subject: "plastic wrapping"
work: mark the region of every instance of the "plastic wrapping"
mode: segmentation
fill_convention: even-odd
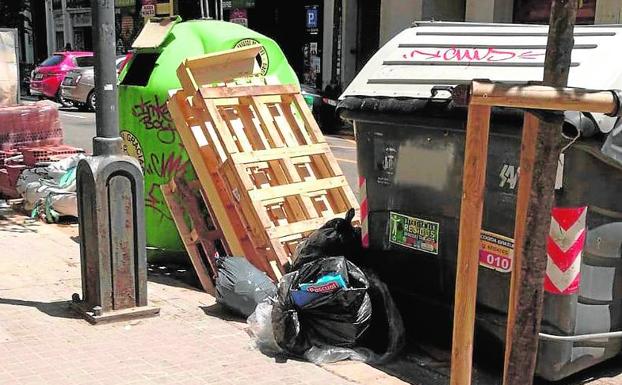
[[[77,154],[68,158],[53,163],[46,167],[38,167],[22,171],[16,183],[16,190],[24,199],[24,209],[33,211],[32,216],[42,218],[49,222],[56,222],[60,217],[67,216],[77,217],[76,174],[76,168],[79,161],[86,156],[82,154]]]
[[[41,101],[33,104],[12,106],[8,107],[0,107],[0,145],[0,150],[12,150],[18,147],[27,146],[58,145],[62,142],[63,136],[57,104],[47,101]]]
[[[306,263],[322,258],[336,256],[344,256],[347,258],[351,258],[360,254],[361,246],[361,237],[360,228],[356,228],[352,226],[352,220],[355,214],[354,209],[350,209],[346,214],[345,219],[337,218],[330,220],[299,244],[293,256],[292,270],[296,270]]]
[[[247,321],[249,333],[253,340],[254,347],[258,349],[264,354],[270,356],[274,356],[283,352],[276,342],[272,325],[272,319],[273,301],[269,298],[258,304],[254,312],[248,317]]]
[[[291,354],[301,356],[312,347],[330,347],[351,348],[357,345],[357,341],[369,325],[372,311],[370,298],[367,293],[368,285],[367,279],[361,270],[343,257],[328,257],[305,264],[297,271],[285,275],[279,283],[276,302],[272,312],[272,321],[276,342],[282,349]],[[339,273],[345,280],[346,286],[330,292],[323,292],[300,307],[294,302],[292,292],[298,291],[301,284],[315,282],[323,275]]]
[[[261,271],[256,268],[243,257],[224,257],[217,260],[218,266],[218,272],[216,280],[216,301],[232,311],[245,317],[249,317],[255,310],[258,304],[270,297],[275,295],[276,287],[272,281]]]

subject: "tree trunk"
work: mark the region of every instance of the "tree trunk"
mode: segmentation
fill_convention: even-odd
[[[529,150],[525,148],[526,134],[523,135],[523,146],[521,150],[521,164],[524,157],[532,156],[533,169],[521,174],[519,184],[515,238],[515,258],[518,263],[513,267],[506,342],[506,350],[504,380],[504,385],[532,385],[535,370],[544,293],[543,285],[547,262],[546,253],[546,240],[550,225],[550,215],[554,200],[554,187],[558,161],[561,149],[561,130],[563,122],[563,115],[552,115],[546,122],[541,120],[531,127],[526,122],[524,130],[530,129],[530,135],[535,135],[535,153],[529,154]],[[577,7],[577,0],[553,0],[544,71],[544,86],[566,86],[571,62],[571,55],[574,42],[573,33]],[[526,120],[532,119],[526,113]],[[520,253],[524,256],[521,262]]]

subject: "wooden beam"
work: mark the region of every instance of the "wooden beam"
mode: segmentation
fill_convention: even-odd
[[[581,111],[611,114],[618,110],[617,98],[612,91],[599,91],[576,88],[555,87],[535,85],[517,85],[479,81],[472,81],[470,104],[528,109],[559,110]]]
[[[517,215],[515,226],[515,250],[514,257],[519,263],[512,271],[510,303],[508,309],[508,317],[504,371],[504,385],[532,385],[534,376],[543,303],[543,285],[547,262],[546,253],[546,240],[550,225],[552,208],[554,201],[554,186],[561,147],[561,130],[564,118],[560,116],[553,122],[536,122],[531,114],[526,114],[521,149],[521,173],[518,188]],[[577,9],[577,0],[553,0],[544,70],[544,86],[565,87],[567,83],[574,40],[574,26]]]
[[[451,385],[467,385],[471,383],[472,369],[472,356],[475,318],[480,239],[485,186],[489,130],[491,108],[487,106],[481,106],[471,105],[468,112],[463,179],[463,188],[460,218],[457,269],[455,291],[453,335],[451,367]]]

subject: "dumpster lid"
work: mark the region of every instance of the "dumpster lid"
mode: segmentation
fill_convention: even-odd
[[[168,35],[175,24],[181,21],[181,17],[175,16],[176,17],[154,18],[148,19],[145,25],[131,47],[135,49],[146,48],[156,48],[160,46]]]
[[[443,92],[441,87],[469,83],[473,78],[516,83],[541,80],[543,76],[544,61],[548,30],[548,25],[493,24],[489,23],[415,22],[413,26],[401,32],[387,43],[373,56],[343,93],[341,99],[351,96],[362,97],[415,98],[450,99],[450,92]],[[569,78],[569,86],[596,89],[622,89],[622,66],[614,65],[622,60],[622,25],[575,26],[575,41]],[[616,119],[599,114],[593,114],[602,132],[608,132],[613,128]]]

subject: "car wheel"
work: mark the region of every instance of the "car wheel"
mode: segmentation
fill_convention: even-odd
[[[91,111],[95,111],[96,109],[96,95],[94,90],[92,90],[89,94],[87,98],[86,104],[87,108]]]
[[[69,108],[74,106],[74,102],[64,98],[62,95],[61,91],[59,90],[57,93],[56,97],[56,101],[62,105],[64,107]]]

